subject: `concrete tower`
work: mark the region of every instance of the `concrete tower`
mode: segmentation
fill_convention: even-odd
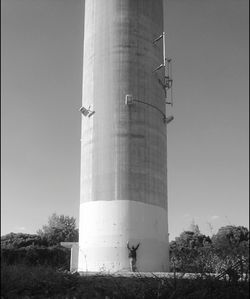
[[[167,147],[165,110],[166,106],[163,84],[165,77],[164,67],[154,70],[163,63],[164,56],[162,43],[155,40],[163,35],[163,0],[85,0],[84,56],[83,67],[81,162],[81,187],[78,271],[118,271],[129,270],[128,251],[126,247],[127,240],[132,245],[141,244],[137,252],[137,267],[139,271],[168,271],[168,228],[167,205]]]

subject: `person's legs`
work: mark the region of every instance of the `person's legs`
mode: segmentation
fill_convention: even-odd
[[[133,272],[133,258],[131,258],[129,259],[130,265],[130,271]]]
[[[136,260],[134,257],[132,260],[132,271],[135,272],[136,270]]]

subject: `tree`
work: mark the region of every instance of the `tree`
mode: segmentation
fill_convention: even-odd
[[[181,233],[179,237],[175,238],[175,241],[170,242],[170,253],[172,270],[183,272],[192,272],[229,273],[240,274],[243,278],[243,273],[249,274],[249,231],[246,227],[238,226],[229,226],[221,227],[218,232],[211,238],[200,233],[198,226],[194,224],[191,228],[193,228],[192,231],[185,231]]]
[[[62,215],[59,216],[55,213],[50,216],[48,220],[48,224],[43,226],[42,229],[38,230],[37,234],[46,239],[49,245],[56,245],[61,243],[59,242],[77,242],[78,240],[78,230],[76,227],[76,219],[73,217],[66,216]]]
[[[222,227],[218,230],[217,234],[215,234],[212,238],[213,243],[215,247],[215,248],[222,257],[230,255],[230,256],[241,255],[246,255],[248,254],[249,242],[249,230],[245,227],[241,226],[237,226],[227,225],[229,226]]]
[[[225,269],[232,266],[238,262],[241,264],[241,272],[247,272],[249,265],[249,230],[245,227],[239,226],[227,225],[229,226],[221,227],[218,231],[212,238],[213,245],[216,253],[220,258],[223,262],[221,268]]]
[[[211,269],[207,269],[209,264],[207,261],[208,257],[210,258],[211,252],[211,239],[207,236],[200,233],[198,226],[196,226],[195,231],[197,232],[189,231],[185,231],[181,233],[179,237],[175,238],[175,241],[170,242],[170,254],[172,266],[173,270],[179,272],[206,272]]]
[[[199,234],[201,234],[200,231],[199,227],[195,222],[193,219],[190,225],[189,231],[190,231],[198,235]]]
[[[38,235],[34,234],[14,233],[13,232],[6,235],[2,236],[1,237],[1,248],[8,249],[17,249],[26,247],[31,246],[46,246],[48,245],[46,240],[45,240]]]

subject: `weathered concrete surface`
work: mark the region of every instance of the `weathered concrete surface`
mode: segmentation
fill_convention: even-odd
[[[95,111],[94,117],[82,117],[81,178],[81,192],[79,256],[78,270],[99,271],[103,268],[107,271],[115,271],[128,268],[126,242],[134,243],[141,242],[138,252],[138,266],[140,271],[168,271],[167,180],[166,137],[166,127],[158,110],[139,103],[130,106],[125,105],[125,94],[132,94],[134,98],[152,104],[165,113],[164,92],[158,81],[160,77],[163,81],[163,70],[153,73],[154,69],[162,63],[162,43],[155,45],[151,42],[163,32],[163,5],[161,0],[85,0],[85,9],[84,57],[82,105]]]
[[[81,206],[81,212],[80,227],[84,227],[84,234],[80,235],[79,243],[84,244],[84,248],[80,248],[82,251],[82,257],[79,261],[79,268],[82,271],[93,271],[93,269],[99,269],[96,271],[112,271],[114,272],[118,270],[129,271],[128,251],[126,247],[127,240],[132,244],[136,245],[141,240],[141,244],[137,251],[137,264],[138,270],[144,269],[144,271],[156,271],[160,269],[163,271],[167,268],[165,264],[168,259],[168,252],[166,249],[166,245],[168,238],[166,227],[167,227],[167,215],[166,210],[154,205],[150,205],[134,201],[99,201],[86,203]]]

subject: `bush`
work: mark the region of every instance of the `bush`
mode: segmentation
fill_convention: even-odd
[[[21,248],[29,246],[48,246],[48,244],[47,240],[38,235],[34,234],[14,233],[9,233],[9,234],[2,236],[1,237],[1,248],[8,249],[14,249]]]
[[[152,299],[156,298],[161,299],[167,298],[178,299],[200,299],[209,298],[213,299],[222,298],[233,299],[237,298],[244,299],[248,298],[249,290],[248,282],[239,282],[235,284],[209,277],[205,279],[157,278],[139,276],[135,277],[123,277],[103,276],[99,275],[93,276],[79,276],[79,274],[73,274],[56,271],[50,267],[44,266],[38,266],[14,265],[10,266],[4,265],[1,269],[2,273],[2,291],[1,293],[3,298],[23,298],[26,296],[33,298],[58,298],[93,299],[97,298],[122,299]]]
[[[191,231],[184,231],[179,237],[175,238],[175,241],[170,242],[170,260],[171,262],[170,267],[172,272],[197,273],[218,273],[225,272],[238,264],[238,268],[236,270],[240,276],[247,275],[249,274],[249,232],[247,228],[240,226],[227,226],[219,229],[218,233],[211,238],[201,234],[197,228],[195,232]]]
[[[69,269],[70,259],[70,250],[60,246],[50,247],[37,247],[32,246],[23,248],[15,249],[1,249],[1,261],[7,265],[24,264],[32,266],[41,265],[49,265],[54,268],[58,268]]]

